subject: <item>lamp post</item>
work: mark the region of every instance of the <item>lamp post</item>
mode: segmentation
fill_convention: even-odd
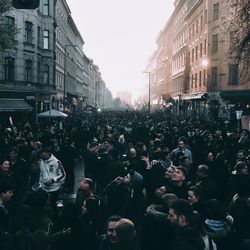
[[[143,71],[143,73],[148,74],[148,110],[149,114],[151,110],[150,111],[151,107],[151,105],[150,101],[151,97],[151,85],[150,87],[151,81],[151,72],[149,71]]]
[[[63,95],[63,105],[65,110],[66,102],[66,86],[67,70],[67,65],[66,61],[67,55],[67,47],[75,47],[78,45],[65,44],[64,47],[64,80]]]

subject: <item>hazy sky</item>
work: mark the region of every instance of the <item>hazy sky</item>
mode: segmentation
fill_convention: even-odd
[[[148,59],[156,48],[155,42],[157,36],[165,24],[173,10],[173,4],[174,0],[67,0],[69,6],[74,20],[85,42],[83,50],[88,57],[93,59],[95,64],[99,66],[102,77],[115,97],[117,92],[127,90],[132,92],[134,98],[141,94],[145,88],[148,81],[148,76],[142,73],[146,66]]]

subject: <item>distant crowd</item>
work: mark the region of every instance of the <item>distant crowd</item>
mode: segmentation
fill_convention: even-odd
[[[235,250],[250,249],[250,134],[248,130],[229,129],[219,123],[196,120],[175,119],[168,114],[160,113],[149,114],[141,112],[126,111],[122,112],[105,112],[66,119],[63,124],[55,120],[49,120],[34,124],[27,122],[10,125],[0,124],[0,250],[66,250],[70,249],[95,250]],[[83,177],[79,183],[75,182],[75,165],[82,163]],[[74,202],[62,199],[63,194],[75,194],[76,198]]]

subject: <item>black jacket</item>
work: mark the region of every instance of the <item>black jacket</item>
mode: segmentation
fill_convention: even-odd
[[[205,246],[204,242],[201,236],[197,230],[193,229],[188,226],[183,226],[185,227],[179,228],[175,231],[175,236],[171,246],[171,250],[202,250],[206,247]]]

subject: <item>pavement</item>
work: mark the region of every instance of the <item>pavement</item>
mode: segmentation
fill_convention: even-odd
[[[75,182],[74,191],[71,193],[64,193],[62,192],[59,197],[59,199],[64,201],[64,203],[73,202],[73,203],[75,202],[77,190],[78,190],[80,181],[84,178],[84,163],[82,159],[77,159],[75,162]]]

